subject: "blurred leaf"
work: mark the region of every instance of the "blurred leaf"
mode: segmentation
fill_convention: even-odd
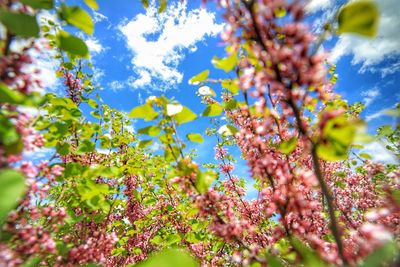
[[[223,58],[221,59],[215,56],[214,56],[212,60],[212,64],[217,68],[222,69],[226,72],[233,70],[236,65],[238,61],[238,58],[236,53],[233,53],[233,54],[225,58]]]
[[[128,265],[132,267],[134,266],[137,267],[195,267],[199,266],[193,258],[186,251],[179,249],[169,249],[153,255],[144,261],[138,264],[134,265]]]
[[[0,83],[0,103],[17,104],[21,104],[24,99],[24,95],[18,91],[11,89],[6,85],[4,83]]]
[[[61,16],[67,23],[80,29],[86,33],[90,35],[92,35],[94,30],[94,24],[92,19],[90,15],[86,11],[81,8],[77,6],[70,6],[62,5],[61,12]]]
[[[88,55],[89,51],[87,46],[85,42],[79,38],[68,33],[64,31],[59,31],[58,35],[57,36],[57,41],[59,48],[65,51],[78,56],[85,57]]]
[[[369,1],[355,1],[347,4],[342,7],[339,12],[338,18],[338,22],[339,26],[338,31],[339,34],[348,33],[356,33],[364,36],[371,37],[376,36],[378,25],[379,16],[379,12],[376,3]]]
[[[167,0],[159,0],[159,4],[158,13],[162,13],[166,10],[167,4]]]
[[[192,111],[188,108],[184,106],[183,107],[182,111],[173,116],[174,120],[179,124],[181,124],[192,121],[197,118],[197,115]]]
[[[228,136],[235,135],[238,131],[234,126],[230,125],[224,125],[219,128],[218,133],[224,136]]]
[[[209,105],[203,113],[202,115],[205,116],[211,117],[220,115],[221,114],[223,110],[222,106],[217,103],[215,103],[210,105]]]
[[[197,85],[202,82],[203,82],[208,78],[209,74],[209,70],[208,69],[194,76],[189,80],[189,84],[193,85]]]
[[[24,37],[37,37],[40,30],[35,16],[21,13],[10,12],[6,11],[0,11],[0,22],[12,33]]]
[[[25,181],[24,176],[21,172],[11,169],[2,169],[0,172],[0,223],[2,223],[6,218],[8,214],[17,204],[18,199],[22,197],[26,189]]]
[[[79,143],[79,145],[76,152],[79,154],[82,154],[92,152],[95,150],[95,143],[88,140],[81,140]]]
[[[94,10],[98,10],[99,7],[97,1],[95,0],[84,0],[84,1],[90,8]]]
[[[149,6],[149,0],[141,0],[141,2],[144,7],[144,8],[148,8]]]
[[[147,121],[155,119],[158,115],[159,114],[155,111],[154,110],[150,104],[146,103],[146,104],[136,107],[131,110],[129,114],[129,117],[134,118],[141,118],[146,120]]]
[[[372,267],[387,266],[391,266],[393,265],[389,264],[394,262],[396,257],[399,253],[399,249],[396,244],[395,242],[390,242],[385,244],[376,250],[371,253],[359,266],[362,267]]]
[[[237,95],[239,91],[239,88],[237,84],[237,79],[233,79],[235,80],[223,80],[221,84],[221,86],[229,91],[234,95]]]
[[[20,2],[26,5],[28,5],[32,7],[32,8],[39,9],[52,9],[54,6],[54,1],[52,0],[20,0]]]
[[[155,126],[150,126],[146,127],[143,128],[139,129],[138,128],[138,133],[141,134],[145,134],[151,136],[155,136],[159,135],[159,134],[161,130],[159,127]]]
[[[342,115],[331,119],[327,121],[322,131],[321,141],[317,146],[317,150],[318,156],[325,160],[331,161],[340,160],[346,159],[348,155],[349,149],[354,139],[356,132],[356,128],[360,126],[357,123],[349,121],[349,119],[344,115]]]
[[[187,136],[188,140],[193,141],[191,142],[202,143],[204,141],[202,135],[197,133],[191,133],[187,134]]]
[[[195,185],[196,185],[197,190],[201,193],[204,193],[208,191],[208,189],[214,181],[218,176],[218,175],[215,171],[211,170],[206,170],[208,171],[198,171]]]
[[[144,148],[148,146],[153,143],[153,140],[151,139],[147,140],[143,140],[138,143],[138,147],[140,148]]]
[[[288,154],[294,151],[296,147],[297,143],[297,138],[295,137],[293,137],[283,142],[279,145],[279,149],[282,153],[287,154]]]

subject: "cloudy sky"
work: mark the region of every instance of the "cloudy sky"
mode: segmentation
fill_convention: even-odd
[[[165,13],[159,14],[154,6],[145,10],[139,0],[97,0],[101,8],[96,12],[91,12],[96,22],[94,35],[85,39],[90,49],[95,70],[95,78],[102,88],[101,95],[107,104],[121,110],[128,111],[145,100],[149,96],[163,93],[168,97],[173,97],[199,114],[203,111],[204,107],[195,95],[196,88],[188,84],[189,78],[205,69],[211,69],[211,77],[223,77],[224,73],[214,69],[210,59],[215,55],[221,57],[225,55],[224,48],[220,43],[219,34],[223,28],[223,22],[218,9],[213,5],[202,8],[200,0],[181,1],[169,0],[170,4]],[[385,124],[393,124],[393,119],[385,115],[385,110],[393,107],[400,98],[399,84],[400,80],[400,13],[397,8],[398,0],[378,0],[378,4],[382,15],[380,21],[378,36],[374,39],[365,39],[351,34],[332,38],[323,45],[331,54],[330,60],[337,64],[339,79],[336,88],[350,103],[361,101],[367,106],[362,116],[369,122],[369,131],[373,132],[378,126]],[[333,13],[343,1],[331,0],[312,0],[307,3],[306,8],[313,23],[312,28],[317,31],[319,25],[331,17]],[[199,148],[199,161],[210,159],[213,153],[212,147],[216,140],[207,139]],[[367,148],[368,152],[372,152],[378,160],[387,161],[393,160],[378,143],[372,143]],[[194,125],[183,127],[182,132],[192,131],[203,132],[208,122],[208,118],[202,118]],[[239,174],[247,174],[247,168],[239,166],[236,170]],[[86,8],[80,1],[76,0],[76,4]],[[52,66],[44,62],[44,69]],[[49,78],[50,86],[54,86],[53,81]],[[135,127],[142,127],[139,121]]]

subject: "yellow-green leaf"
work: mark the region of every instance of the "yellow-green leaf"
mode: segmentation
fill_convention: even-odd
[[[377,4],[371,1],[355,1],[347,4],[342,7],[339,12],[338,19],[338,25],[339,23],[338,32],[339,34],[348,33],[354,33],[369,37],[373,37],[376,36],[378,26],[379,14]]]
[[[178,113],[173,116],[174,120],[179,124],[181,124],[192,121],[197,118],[197,115],[192,111],[188,108],[184,106],[183,107],[182,111]]]
[[[90,8],[94,10],[98,10],[99,7],[97,1],[95,0],[84,0],[84,1]]]
[[[228,72],[232,70],[236,65],[238,61],[238,58],[236,53],[232,53],[230,56],[221,59],[217,57],[214,57],[212,60],[212,64],[217,68],[222,69],[226,72]]]
[[[208,78],[209,74],[209,70],[208,69],[194,76],[189,80],[189,84],[193,85],[197,85],[201,83],[202,82],[203,82]]]
[[[149,126],[147,127],[143,127],[145,128],[138,129],[138,133],[141,134],[145,134],[151,136],[155,136],[160,135],[158,134],[162,131],[161,130],[159,127],[155,126]]]
[[[92,19],[90,15],[86,11],[81,8],[77,6],[71,6],[69,7],[65,5],[63,5],[61,9],[61,16],[67,23],[80,29],[86,33],[90,35],[93,34],[94,28],[94,24]]]
[[[35,16],[21,13],[12,12],[4,11],[0,11],[0,22],[12,33],[24,37],[37,37],[39,34],[39,27]]]
[[[282,153],[287,154],[288,154],[294,151],[296,147],[297,143],[297,138],[295,137],[293,137],[283,142],[279,145],[279,149]]]
[[[67,52],[78,56],[85,57],[88,55],[89,51],[87,46],[85,42],[79,38],[68,33],[64,31],[60,31],[57,36],[57,43],[60,49],[61,49]]]
[[[21,198],[24,193],[26,188],[25,181],[24,177],[22,173],[13,169],[2,169],[0,172],[0,223],[4,221],[8,214],[17,204],[18,199]]]
[[[144,261],[143,261],[138,264],[134,265],[136,267],[180,267],[178,266],[187,267],[197,267],[199,266],[193,258],[189,254],[189,253],[182,249],[169,249],[153,255]],[[133,267],[133,265],[129,266]]]
[[[202,135],[197,133],[191,133],[187,134],[187,136],[188,140],[193,141],[191,142],[202,143],[204,141]]]
[[[202,115],[205,116],[211,117],[215,116],[219,116],[222,112],[223,110],[222,106],[217,103],[216,103],[209,105],[203,113]]]
[[[146,120],[147,121],[155,119],[158,115],[158,113],[154,110],[150,104],[146,103],[146,104],[133,108],[129,114],[129,117],[134,118],[141,118]]]
[[[212,170],[209,170],[205,171],[198,171],[195,185],[197,190],[201,193],[204,193],[208,191],[208,189],[218,176],[217,172],[216,172]]]

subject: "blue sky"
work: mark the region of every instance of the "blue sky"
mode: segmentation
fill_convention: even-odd
[[[97,83],[103,88],[100,94],[107,104],[120,110],[129,111],[150,96],[164,94],[168,97],[173,97],[199,114],[205,109],[195,94],[197,87],[188,84],[188,80],[194,75],[206,69],[210,69],[212,78],[226,77],[226,74],[213,68],[211,60],[214,55],[225,56],[224,48],[219,39],[219,34],[223,27],[223,21],[220,16],[220,12],[213,4],[208,4],[206,9],[202,8],[200,0],[192,0],[185,2],[169,0],[170,4],[165,13],[158,15],[155,7],[145,10],[139,0],[98,0],[100,8],[97,13],[90,11],[80,1],[74,2],[92,13],[96,23],[94,35],[85,39],[90,49]],[[400,82],[400,13],[396,7],[398,0],[378,0],[378,4],[382,14],[377,38],[371,40],[351,35],[333,37],[323,45],[332,52],[331,61],[337,63],[338,82],[335,90],[351,103],[360,101],[366,104],[366,109],[362,115],[369,122],[368,128],[371,133],[379,126],[385,124],[395,124],[393,118],[384,115],[385,109],[392,108],[400,98],[398,86]],[[310,0],[306,4],[313,30],[317,30],[323,21],[329,18],[343,1],[327,0]],[[213,146],[216,140],[206,139],[204,143],[198,146],[199,162],[203,163],[213,159]],[[373,152],[376,159],[387,162],[394,161],[379,144],[373,143],[366,147],[367,152]],[[195,122],[182,128],[182,133],[193,132],[203,133],[208,124],[209,118],[201,118]],[[243,162],[239,162],[235,172],[240,175],[247,175],[247,169]],[[135,121],[135,128],[141,128],[144,124]],[[48,63],[45,67],[52,67]],[[219,88],[213,88],[218,92]]]

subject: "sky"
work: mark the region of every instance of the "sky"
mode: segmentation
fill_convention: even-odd
[[[94,75],[96,83],[102,87],[100,94],[106,104],[127,112],[144,101],[148,96],[164,94],[169,98],[173,97],[200,115],[204,108],[195,93],[198,88],[188,84],[188,80],[196,74],[206,69],[211,69],[210,77],[217,78],[226,77],[226,74],[213,68],[211,61],[213,56],[223,57],[225,52],[219,36],[225,25],[221,17],[221,11],[212,4],[203,7],[200,0],[181,1],[169,0],[169,5],[165,13],[157,14],[157,8],[151,5],[146,11],[138,0],[97,0],[100,8],[96,13],[90,10],[80,1],[70,1],[79,5],[91,13],[96,23],[94,35],[90,37],[84,37],[91,52],[91,60],[94,66]],[[351,103],[362,101],[367,107],[362,115],[368,123],[368,130],[372,133],[381,125],[395,123],[393,118],[385,115],[385,110],[393,107],[400,98],[400,91],[398,87],[400,80],[400,13],[396,7],[398,0],[378,0],[378,5],[381,12],[378,34],[374,40],[352,35],[345,35],[330,38],[323,47],[331,52],[330,61],[337,64],[338,82],[334,89]],[[306,6],[312,30],[317,31],[324,21],[331,17],[343,1],[331,0],[310,0]],[[213,158],[214,139],[206,138],[204,143],[197,146],[200,164],[208,162]],[[381,144],[375,142],[366,146],[365,152],[371,153],[375,159],[385,162],[393,162],[393,158],[384,149]],[[182,127],[181,131],[184,135],[189,132],[203,133],[209,122],[209,118],[200,118],[194,123]],[[50,73],[54,65],[44,59],[38,63],[45,74],[48,89],[60,87]],[[239,161],[234,172],[238,175],[249,176],[244,162]],[[137,120],[134,125],[135,130],[145,125]]]

